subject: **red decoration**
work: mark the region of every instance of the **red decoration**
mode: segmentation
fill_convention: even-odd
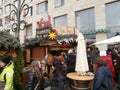
[[[44,20],[44,18],[41,18],[38,24],[38,28],[43,27],[45,27],[50,26],[51,22],[51,18],[50,15],[47,15],[46,19],[47,17],[47,20]]]
[[[43,19],[40,19],[39,23],[38,21],[38,28],[42,27],[42,23]]]
[[[51,23],[51,18],[49,14],[47,17],[48,19],[46,23],[46,25],[50,25]]]
[[[53,31],[56,35],[57,31],[56,33],[56,28],[53,28],[52,32]]]

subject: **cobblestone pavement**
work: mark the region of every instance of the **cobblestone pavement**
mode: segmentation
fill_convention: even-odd
[[[120,90],[120,89],[116,88],[119,87],[120,87],[120,85],[117,83],[116,82],[113,88],[113,90]],[[50,85],[49,87],[45,88],[45,90],[51,90]],[[72,90],[68,87],[66,87],[65,90]]]

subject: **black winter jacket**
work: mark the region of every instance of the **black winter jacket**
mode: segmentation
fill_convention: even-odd
[[[27,90],[34,90],[35,87],[37,83],[37,79],[34,72],[31,71],[29,74],[28,83]],[[44,90],[44,85],[43,87],[44,82],[44,78],[42,78],[38,86],[37,90]]]
[[[52,80],[51,90],[64,90],[65,80],[66,80],[64,75],[59,74],[58,76],[54,76],[54,78]]]

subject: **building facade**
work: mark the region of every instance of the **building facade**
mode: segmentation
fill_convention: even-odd
[[[25,0],[25,3],[29,5],[29,12],[27,16],[25,17],[21,16],[21,19],[24,19],[27,23],[25,30],[21,31],[20,32],[20,43],[24,43],[24,40],[27,38],[32,38],[36,37],[36,30],[38,26],[38,23],[42,17],[47,18],[45,17],[48,13],[51,17],[51,20],[52,26],[56,28],[56,30],[63,25],[73,27],[75,27],[84,34],[86,39],[91,40],[101,41],[101,40],[114,36],[120,32],[120,1],[118,0]],[[8,19],[10,12],[13,8],[14,7],[10,6],[10,3],[17,5],[18,0],[0,0],[0,25],[3,25],[2,29],[3,27],[13,35],[15,36],[16,35],[15,32],[12,32],[11,27],[12,23],[15,22],[15,16],[14,19],[12,22]],[[101,49],[99,50],[105,50],[107,49],[107,45],[99,45],[97,46]],[[25,11],[24,9],[23,12]]]

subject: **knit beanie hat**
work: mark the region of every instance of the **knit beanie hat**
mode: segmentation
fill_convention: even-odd
[[[107,55],[106,51],[100,51],[100,56],[106,56]]]
[[[12,56],[4,56],[6,57],[2,57],[1,60],[7,65],[10,61],[12,58]]]

